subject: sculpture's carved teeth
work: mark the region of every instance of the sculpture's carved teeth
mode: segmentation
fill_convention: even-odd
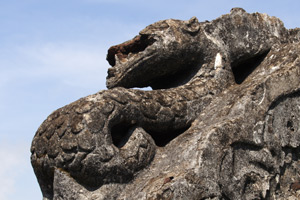
[[[140,52],[145,50],[148,46],[152,45],[155,41],[156,40],[148,35],[139,35],[134,38],[133,39],[118,45],[110,47],[108,51],[107,58],[106,58],[109,63],[111,66],[115,66],[116,64],[116,57],[121,62],[122,62],[126,61],[130,53],[131,55],[136,54]]]

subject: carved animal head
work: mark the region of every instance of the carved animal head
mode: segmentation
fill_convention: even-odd
[[[200,59],[199,53],[200,49],[197,40],[193,38],[200,32],[200,24],[197,19],[194,17],[187,21],[176,20],[172,19],[160,21],[150,25],[140,32],[140,34],[133,39],[119,45],[113,46],[108,50],[107,59],[109,63],[112,67],[108,70],[107,87],[110,88],[121,86],[126,88],[151,86],[155,88],[165,88],[166,79],[193,66],[197,65]]]

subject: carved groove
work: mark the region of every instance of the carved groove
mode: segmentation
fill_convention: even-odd
[[[162,131],[162,132],[150,130],[145,129],[151,136],[155,142],[155,144],[159,147],[163,147],[165,146],[180,135],[186,131],[190,126],[188,126],[180,129],[172,130]]]
[[[266,52],[262,54],[258,55],[257,55],[254,57],[249,58],[241,61],[236,62],[232,64],[232,69],[236,83],[239,84],[243,83],[246,78],[260,65],[265,58],[269,52],[269,51]]]
[[[153,129],[149,129],[145,128],[146,132],[151,136],[155,143],[158,147],[163,147],[167,145],[169,143],[187,130],[190,126],[189,124],[189,126],[182,128],[174,130],[158,131],[153,131]],[[125,145],[132,134],[132,130],[130,130],[134,127],[128,123],[124,122],[122,122],[112,127],[111,131],[111,135],[113,143],[116,147],[121,148]]]
[[[231,146],[232,146],[234,150],[239,150],[239,149],[243,150],[258,151],[262,149],[262,147],[258,146],[257,145],[244,142],[234,142],[236,143],[232,143]]]
[[[128,123],[124,122],[122,122],[116,125],[111,128],[111,135],[113,143],[116,147],[121,148],[125,145],[132,134],[132,130],[130,130],[132,127],[133,126]]]

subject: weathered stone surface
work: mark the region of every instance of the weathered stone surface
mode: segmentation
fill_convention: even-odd
[[[81,99],[54,112],[42,123],[33,140],[31,161],[45,199],[288,199],[299,199],[300,179],[300,56],[299,29],[287,30],[279,19],[258,13],[250,14],[239,8],[233,8],[230,13],[210,22],[199,23],[195,17],[185,21],[171,19],[157,22],[147,27],[135,38],[122,44],[111,47],[108,51],[107,59],[112,66],[108,72],[107,85],[109,89]],[[157,90],[145,91],[126,88],[150,86]]]

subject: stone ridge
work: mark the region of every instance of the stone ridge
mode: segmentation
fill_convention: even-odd
[[[240,8],[233,8],[230,13],[209,22],[200,22],[194,17],[186,21],[170,19],[157,22],[148,26],[133,39],[108,49],[107,61],[113,66],[108,70],[107,83],[108,89],[83,98],[53,112],[41,125],[33,138],[31,150],[31,162],[45,199],[214,199],[297,199],[299,195],[300,171],[299,153],[300,149],[300,81],[299,77],[300,33],[298,28],[287,30],[278,18],[258,13],[250,14]],[[154,90],[146,91],[127,88],[151,86]]]

